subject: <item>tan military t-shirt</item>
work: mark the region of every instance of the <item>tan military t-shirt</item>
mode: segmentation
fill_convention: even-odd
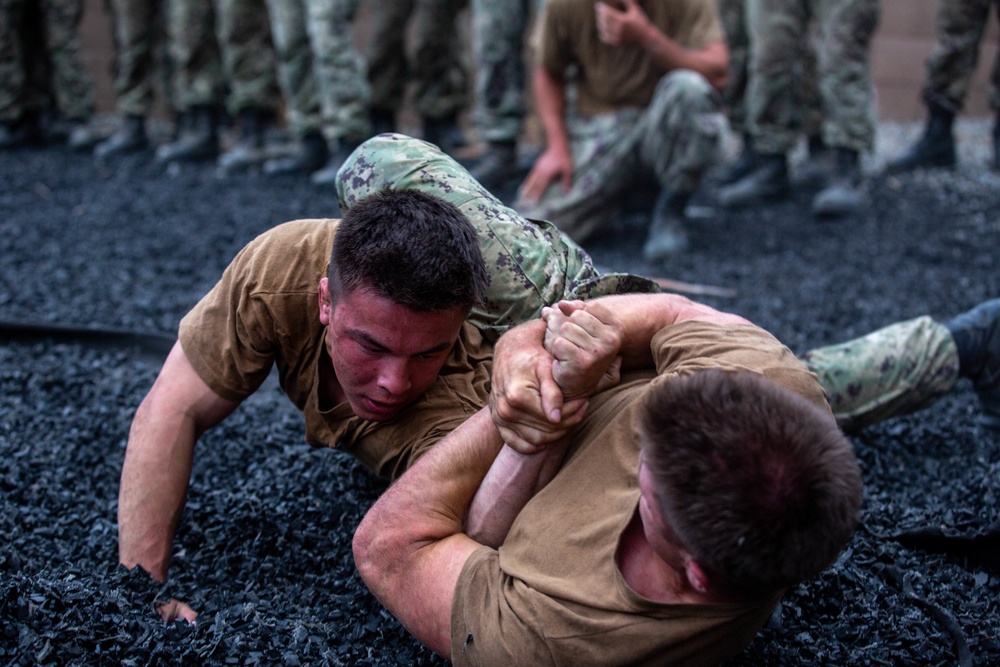
[[[276,363],[281,388],[304,415],[307,442],[319,446],[337,447],[351,453],[376,473],[394,478],[403,472],[424,451],[487,403],[493,351],[476,328],[466,323],[437,380],[423,397],[390,422],[371,422],[356,417],[348,404],[323,405],[318,391],[320,364],[330,364],[323,342],[326,330],[319,321],[318,290],[319,280],[326,275],[338,220],[327,219],[291,221],[273,228],[252,241],[235,257],[217,284],[181,321],[178,340],[195,369],[211,389],[226,399],[240,401],[254,393]]]
[[[470,556],[460,575],[452,605],[452,659],[456,665],[715,665],[740,652],[755,636],[777,603],[778,596],[742,604],[663,604],[641,597],[626,584],[615,561],[621,536],[636,511],[639,498],[637,479],[639,447],[633,424],[642,399],[651,384],[710,368],[756,371],[829,411],[819,382],[791,352],[765,331],[749,325],[723,327],[701,322],[685,322],[660,331],[653,341],[658,377],[633,379],[593,398],[584,425],[576,434],[561,471],[519,514],[499,551],[483,547]]]
[[[624,107],[645,108],[650,103],[657,83],[667,71],[655,64],[640,48],[606,45],[598,37],[593,0],[548,0],[536,28],[535,40],[538,64],[553,76],[563,79],[571,69],[578,91],[578,111],[586,116],[612,112]],[[700,49],[724,39],[716,8],[716,0],[639,0],[639,4],[647,14],[654,25],[684,48]],[[615,0],[604,0],[613,5]]]

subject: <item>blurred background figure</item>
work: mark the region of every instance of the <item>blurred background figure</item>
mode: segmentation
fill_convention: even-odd
[[[925,167],[953,167],[957,161],[952,127],[955,116],[961,111],[976,68],[980,45],[992,5],[1000,22],[1000,0],[939,0],[936,18],[937,43],[927,60],[923,99],[928,111],[928,119],[922,136],[915,144],[887,165],[887,172],[897,173]],[[989,104],[996,117],[993,133],[994,153],[992,168],[1000,171],[1000,51],[992,69],[989,91]]]
[[[458,118],[468,105],[468,73],[458,19],[468,0],[381,0],[370,5],[371,16],[367,63],[367,76],[371,89],[372,134],[397,130],[397,112],[406,104],[408,90],[412,84],[413,105],[422,122],[422,138],[451,154],[466,143]],[[407,49],[407,35],[412,36],[412,49]]]
[[[90,150],[100,138],[90,124],[94,110],[93,82],[82,64],[77,30],[82,14],[82,0],[0,0],[0,149],[37,145],[47,142],[64,143],[74,150]]]
[[[284,96],[288,121],[295,145],[291,154],[270,159],[264,165],[264,173],[269,175],[310,174],[312,182],[325,185],[335,182],[336,171],[350,153],[372,133],[370,114],[371,91],[352,35],[358,4],[357,0],[267,0],[278,63],[279,82]]]

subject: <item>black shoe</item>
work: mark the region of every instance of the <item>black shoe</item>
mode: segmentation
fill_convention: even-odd
[[[741,208],[782,198],[788,195],[789,189],[788,169],[786,156],[782,154],[759,154],[757,167],[741,180],[719,190],[718,202],[725,208]]]
[[[839,147],[834,150],[833,171],[826,186],[812,199],[812,211],[814,215],[822,217],[833,217],[847,215],[855,212],[860,209],[863,203],[861,184],[861,175],[858,152],[848,149]]]
[[[752,135],[744,135],[743,142],[743,147],[739,155],[736,160],[724,166],[717,178],[719,185],[730,185],[746,177],[755,169],[758,164],[758,155],[753,147]]]
[[[233,146],[219,156],[217,164],[221,170],[228,173],[246,170],[263,162],[266,157],[264,150],[264,140],[265,130],[268,124],[268,112],[257,108],[248,108],[239,112],[237,120],[238,128],[238,137]]]
[[[978,394],[982,407],[980,422],[988,428],[1000,430],[1000,299],[991,299],[945,323],[957,346],[960,364],[960,375],[969,378]]]
[[[396,132],[396,125],[395,112],[381,109],[372,109],[370,115],[373,135]]]
[[[3,150],[42,145],[45,143],[45,137],[40,117],[37,113],[29,113],[14,121],[0,122],[0,150]]]
[[[648,236],[643,248],[643,257],[646,262],[657,263],[687,250],[689,246],[689,240],[684,227],[685,217],[685,210],[689,195],[676,195],[664,189],[658,197],[653,210]]]
[[[441,118],[425,118],[423,124],[423,140],[436,145],[443,151],[450,154],[466,144],[464,135],[459,125],[457,113],[450,113]]]
[[[338,172],[343,164],[362,142],[357,139],[348,139],[342,138],[337,141],[336,148],[332,151],[328,160],[325,166],[311,175],[310,179],[313,184],[324,186],[336,183]]]
[[[156,152],[156,160],[160,162],[192,162],[212,160],[218,156],[219,150],[219,120],[220,114],[217,108],[209,106],[198,106],[191,111],[187,119],[187,127],[181,131],[176,141],[160,146]]]
[[[901,173],[920,168],[953,168],[956,163],[956,152],[952,129],[954,114],[935,105],[929,105],[929,119],[924,133],[918,142],[898,157],[887,164],[886,171],[891,174]]]
[[[284,157],[268,159],[264,164],[263,171],[268,176],[303,174],[307,174],[323,168],[329,158],[329,150],[326,141],[320,132],[312,131],[303,136],[294,154]]]
[[[795,171],[792,178],[793,187],[809,192],[816,192],[829,185],[837,172],[836,161],[836,152],[825,144],[821,136],[811,136],[808,140],[808,152],[806,160]]]
[[[487,190],[493,190],[500,187],[519,173],[516,141],[504,141],[502,142],[490,142],[484,154],[470,170],[471,175]]]
[[[142,116],[134,115],[127,115],[123,127],[95,146],[94,151],[95,157],[100,159],[142,151],[149,147],[149,140],[144,127],[144,120]]]

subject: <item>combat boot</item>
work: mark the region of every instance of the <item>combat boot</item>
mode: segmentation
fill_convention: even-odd
[[[956,163],[956,152],[952,129],[955,114],[935,104],[928,104],[929,116],[924,133],[918,142],[894,160],[889,162],[886,169],[887,173],[894,174],[910,171],[920,168],[953,168]]]
[[[684,226],[686,206],[690,196],[686,194],[676,194],[665,189],[659,194],[653,209],[648,236],[643,248],[643,257],[646,262],[657,263],[688,250],[689,240]]]
[[[719,184],[724,186],[733,184],[749,175],[758,165],[759,157],[753,146],[753,139],[751,135],[747,134],[743,136],[743,144],[742,149],[738,157],[732,162],[726,165],[719,173],[717,180]]]
[[[339,138],[330,151],[330,156],[325,166],[319,170],[313,173],[310,179],[313,184],[323,186],[335,184],[337,177],[340,168],[347,159],[358,147],[363,142],[359,139]]]
[[[471,175],[487,190],[496,190],[518,174],[517,141],[511,141],[498,141],[489,143],[484,153],[470,171]]]
[[[758,154],[758,165],[745,177],[728,186],[721,188],[718,195],[719,204],[724,207],[733,209],[745,207],[786,197],[789,191],[787,159],[784,154]]]
[[[971,380],[981,402],[982,410],[980,421],[987,428],[1000,430],[1000,299],[991,299],[952,319],[945,325],[951,333],[957,348],[960,366],[959,374]]]
[[[178,138],[174,142],[160,146],[156,152],[156,160],[160,162],[189,162],[204,161],[217,158],[219,150],[219,110],[214,106],[200,105],[193,108],[188,116],[186,126],[179,134]]]
[[[117,155],[132,153],[144,150],[150,145],[144,126],[144,119],[141,115],[126,115],[122,127],[104,140],[97,144],[94,149],[95,158],[102,159]]]
[[[326,141],[319,131],[313,130],[305,134],[298,144],[294,153],[286,156],[269,159],[264,163],[263,172],[269,176],[311,173],[322,168],[329,158],[329,152]]]
[[[443,151],[450,154],[465,145],[465,138],[458,121],[457,113],[452,112],[440,118],[425,118],[423,124],[423,136],[424,140],[437,146]]]
[[[248,108],[239,112],[237,120],[238,130],[238,138],[231,148],[219,156],[218,163],[219,168],[226,172],[234,172],[248,169],[263,162],[265,158],[264,147],[264,138],[268,113],[258,108]]]
[[[834,171],[827,185],[812,200],[812,213],[817,216],[841,216],[855,212],[861,208],[862,204],[861,175],[858,151],[839,147],[834,150]]]
[[[809,136],[808,141],[808,151],[807,158],[798,168],[793,180],[795,188],[810,192],[815,192],[827,186],[836,171],[836,153],[828,147],[820,136]]]
[[[40,115],[34,112],[30,112],[25,114],[18,120],[0,122],[0,150],[43,145],[45,140],[44,133],[41,123]]]

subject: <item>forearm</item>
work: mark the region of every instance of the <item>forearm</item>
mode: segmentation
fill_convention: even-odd
[[[189,426],[170,425],[150,419],[148,409],[140,408],[133,423],[122,471],[118,505],[119,561],[128,568],[139,565],[159,581],[166,581],[173,538],[184,504],[191,472],[195,439],[194,429]]]
[[[570,149],[569,140],[565,120],[566,105],[565,86],[563,82],[555,77],[542,67],[538,66],[534,68],[533,79],[533,86],[536,103],[536,107],[546,139],[546,147],[551,150],[569,153]]]
[[[552,479],[560,467],[569,441],[565,439],[550,444],[540,453],[524,455],[505,445],[498,454],[472,501],[465,524],[465,532],[478,542],[496,548],[503,542],[515,518],[527,502]]]
[[[729,56],[727,46],[721,41],[699,49],[687,49],[651,24],[642,33],[641,46],[655,63],[666,71],[684,69],[697,72],[706,78],[712,86],[718,90],[722,90],[728,82]]]

